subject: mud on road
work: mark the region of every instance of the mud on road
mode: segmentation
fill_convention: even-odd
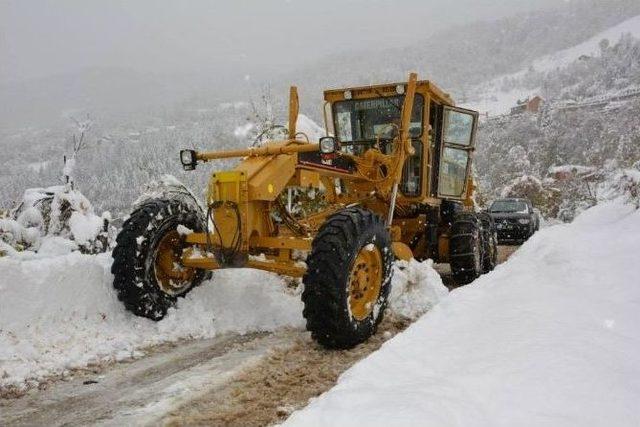
[[[305,406],[311,398],[319,395],[333,386],[336,382],[339,375],[358,361],[379,348],[384,342],[406,328],[411,322],[407,319],[392,318],[388,316],[382,323],[377,334],[366,342],[350,350],[337,351],[324,349],[310,339],[309,333],[299,337],[292,345],[272,350],[264,360],[240,373],[225,389],[213,394],[207,394],[170,413],[164,420],[162,424],[173,426],[185,425],[256,426],[269,425],[284,421],[290,413]]]
[[[378,333],[365,343],[351,350],[339,351],[326,350],[311,340],[308,333],[298,337],[292,345],[273,349],[263,360],[239,373],[228,386],[216,393],[206,394],[171,412],[162,420],[162,424],[171,426],[190,425],[217,425],[226,426],[247,425],[256,426],[269,425],[284,421],[292,412],[305,406],[311,398],[318,396],[335,385],[339,375],[358,361],[379,348],[384,342],[403,330],[412,322],[408,319],[403,319],[387,316],[380,326]],[[518,246],[499,246],[498,263],[504,262],[517,250]]]
[[[309,398],[319,395],[334,385],[339,375],[357,361],[379,348],[382,343],[410,325],[408,320],[387,318],[381,325],[378,333],[366,343],[347,351],[327,351],[311,340],[309,333],[299,330],[282,330],[272,333],[221,336],[213,339],[179,343],[173,346],[166,346],[139,360],[114,364],[96,372],[79,371],[72,378],[50,383],[45,390],[31,390],[20,398],[0,400],[0,426],[126,425],[268,425],[285,419],[290,412],[307,404]]]
[[[72,378],[50,383],[46,390],[31,390],[21,398],[0,400],[0,426],[117,425],[143,425],[156,424],[169,411],[202,394],[225,386],[237,372],[263,358],[269,349],[288,345],[294,337],[301,335],[302,331],[281,331],[276,334],[227,335],[212,339],[178,343],[173,346],[163,346],[162,351],[151,351],[151,355],[130,362],[113,364],[96,373],[78,371]]]

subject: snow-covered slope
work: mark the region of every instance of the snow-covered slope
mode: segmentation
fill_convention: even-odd
[[[507,262],[469,286],[457,289],[406,331],[384,344],[382,348],[343,374],[334,388],[310,403],[308,407],[292,415],[285,426],[542,426],[638,426],[640,394],[640,262],[640,211],[619,202],[609,202],[586,211],[571,224],[554,226],[541,230]]]
[[[540,58],[536,60],[532,63],[532,67],[537,71],[547,71],[566,66],[583,55],[588,56],[596,56],[599,52],[599,43],[604,39],[610,40],[608,42],[615,43],[624,34],[630,34],[636,38],[640,38],[640,14],[595,35],[586,41],[580,44]]]
[[[546,55],[535,60],[527,67],[518,72],[497,77],[479,86],[470,94],[469,101],[466,106],[477,110],[490,116],[508,113],[511,107],[515,106],[518,100],[522,100],[540,94],[540,88],[531,88],[517,87],[505,91],[501,90],[502,83],[507,80],[514,80],[521,79],[530,69],[536,72],[545,72],[566,67],[583,56],[597,56],[600,50],[599,46],[600,40],[607,39],[612,44],[618,41],[623,34],[629,34],[640,39],[640,14],[597,34],[584,42],[572,47],[562,50],[550,55]]]

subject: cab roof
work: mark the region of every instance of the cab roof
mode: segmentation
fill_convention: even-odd
[[[407,81],[374,85],[347,87],[336,89],[331,89],[324,91],[324,97],[325,101],[333,102],[346,99],[344,95],[346,91],[351,91],[352,99],[379,97],[380,93],[387,96],[398,94],[396,87],[403,86],[406,91]],[[428,80],[421,80],[417,82],[417,93],[427,94],[433,99],[441,103],[454,106],[454,102],[449,93],[445,92],[432,82]]]

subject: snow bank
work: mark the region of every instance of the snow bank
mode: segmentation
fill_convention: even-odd
[[[432,260],[420,262],[413,259],[409,261],[397,261],[394,266],[394,274],[392,280],[392,287],[389,299],[389,309],[396,314],[402,316],[415,319],[424,314],[439,302],[442,298],[448,294],[448,290],[444,285],[439,275],[434,269]]]
[[[125,359],[142,355],[140,349],[152,345],[181,339],[208,338],[224,332],[246,333],[253,331],[269,331],[284,327],[303,327],[302,306],[299,295],[285,288],[280,276],[256,270],[226,270],[215,272],[212,280],[195,289],[184,298],[179,299],[177,309],[171,309],[163,321],[155,322],[135,316],[125,310],[112,286],[111,254],[85,255],[71,251],[66,238],[47,239],[39,253],[20,253],[13,257],[0,259],[0,387],[13,386],[20,388],[36,384],[46,376],[63,373],[67,370],[107,361]],[[390,309],[400,316],[416,318],[434,305],[447,291],[430,262],[419,263],[415,261],[397,263],[390,300]]]
[[[177,310],[171,310],[165,319],[158,323],[126,313],[112,286],[112,277],[109,271],[111,262],[110,254],[86,255],[74,253],[46,258],[40,256],[0,259],[0,387],[9,386],[24,387],[29,383],[34,384],[45,376],[62,373],[67,369],[112,360],[118,360],[140,355],[139,349],[150,345],[187,338],[207,338],[223,332],[245,332],[271,330],[286,326],[303,327],[302,306],[299,296],[286,292],[281,279],[275,275],[254,270],[231,270],[214,273],[212,281],[203,284],[179,301]]]
[[[324,426],[343,425],[358,426],[526,426],[530,425],[619,426],[637,425],[640,397],[640,290],[638,278],[640,274],[640,211],[616,200],[587,210],[573,224],[552,226],[537,233],[506,263],[468,286],[458,289],[405,331],[383,345],[381,349],[343,374],[334,388],[311,402],[308,407],[293,414],[284,425]]]

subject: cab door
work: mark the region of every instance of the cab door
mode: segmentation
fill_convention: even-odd
[[[474,111],[455,107],[445,106],[443,112],[441,137],[437,193],[439,197],[450,199],[463,199],[466,193],[467,178],[471,169],[471,158],[475,143],[475,137],[478,117],[478,113]]]

